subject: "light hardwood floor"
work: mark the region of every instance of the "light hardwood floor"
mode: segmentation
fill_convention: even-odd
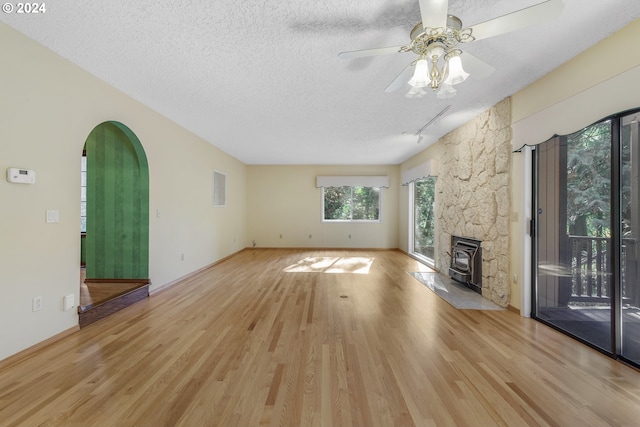
[[[5,426],[470,426],[640,426],[640,372],[615,361],[531,319],[525,319],[512,312],[456,310],[406,272],[420,270],[420,264],[398,251],[302,251],[278,249],[249,249],[170,288],[83,329],[0,371],[0,425]]]

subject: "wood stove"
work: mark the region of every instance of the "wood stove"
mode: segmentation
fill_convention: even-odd
[[[481,241],[475,239],[458,236],[451,236],[451,264],[449,270],[449,276],[453,279],[463,284],[478,293],[482,293],[482,268]]]

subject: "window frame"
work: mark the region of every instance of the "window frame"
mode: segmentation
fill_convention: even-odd
[[[436,244],[437,236],[436,234],[437,228],[436,224],[437,220],[436,212],[437,196],[436,184],[437,186],[437,176],[431,175],[409,182],[409,192],[408,210],[409,216],[408,220],[409,226],[408,244],[409,254],[430,267],[435,268],[435,263],[437,243]],[[415,229],[416,213],[415,215],[416,205],[416,183],[425,181],[428,180],[432,180],[432,184],[434,187],[434,196],[432,208],[433,220],[433,225],[434,253],[434,257],[432,258],[420,252],[416,251],[415,241],[416,237]]]
[[[323,223],[382,223],[382,197],[382,187],[367,186],[361,185],[346,185],[340,187],[348,187],[351,189],[350,206],[351,206],[349,219],[329,219],[325,218],[325,194],[326,188],[336,188],[334,187],[321,187],[321,197],[322,201],[321,206],[321,217]],[[353,219],[354,191],[356,187],[369,188],[374,188],[378,190],[378,219]]]

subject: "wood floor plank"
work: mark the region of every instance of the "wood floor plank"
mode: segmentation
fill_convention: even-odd
[[[40,350],[0,370],[0,425],[5,426],[284,426],[484,426],[634,426],[640,418],[640,373],[535,321],[508,311],[457,310],[406,273],[423,267],[400,251],[253,249],[242,252]]]

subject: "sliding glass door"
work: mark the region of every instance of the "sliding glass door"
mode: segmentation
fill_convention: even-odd
[[[623,117],[621,121],[621,238],[622,244],[621,267],[621,333],[622,339],[620,352],[623,357],[640,365],[640,218],[640,146],[639,142],[640,126],[638,114],[631,114]]]
[[[535,234],[536,273],[534,291],[534,317],[562,330],[607,353],[640,364],[640,209],[640,147],[638,143],[639,125],[635,115],[624,114],[601,121],[571,135],[556,137],[536,147]]]
[[[610,240],[611,232],[611,137],[611,123],[606,121],[568,136],[557,137],[537,147],[538,177],[537,225],[538,273],[536,307],[536,317],[602,349],[611,353],[612,281]]]
[[[435,217],[434,209],[435,199],[435,177],[429,177],[412,182],[412,223],[413,221],[411,241],[412,247],[411,252],[418,257],[425,259],[429,264],[433,265],[434,255]]]

